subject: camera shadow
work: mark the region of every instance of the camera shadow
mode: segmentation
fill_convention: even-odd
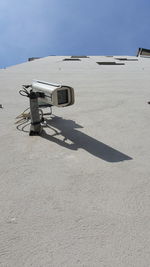
[[[67,120],[57,116],[53,116],[51,119],[47,120],[45,126],[43,126],[43,130],[40,136],[48,140],[66,148],[73,150],[77,150],[80,148],[84,149],[86,151],[94,156],[106,161],[109,162],[113,163],[127,160],[131,160],[133,159],[129,156],[111,147],[80,131],[79,129],[83,128],[82,126],[77,124],[75,121],[71,120]],[[44,129],[48,129],[49,128],[55,133],[51,134],[48,134]],[[62,138],[63,136],[63,140],[61,140]]]

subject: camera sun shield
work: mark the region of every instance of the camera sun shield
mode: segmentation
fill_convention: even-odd
[[[60,107],[64,107],[68,106],[73,105],[75,100],[74,97],[74,89],[71,87],[63,85],[45,82],[44,81],[34,80],[31,86],[33,91],[35,92],[39,92],[44,93],[44,98],[38,98],[39,105],[46,105],[48,104],[54,106]]]

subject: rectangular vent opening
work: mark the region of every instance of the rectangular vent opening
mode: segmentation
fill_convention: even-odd
[[[116,60],[123,61],[138,61],[138,59],[134,59],[126,58],[115,58]]]
[[[72,59],[79,58],[90,58],[87,56],[71,56]]]
[[[27,61],[33,61],[39,59],[41,58],[39,57],[31,57],[27,59],[29,60]]]
[[[97,62],[98,65],[111,65],[109,66],[114,65],[126,65],[124,63],[110,62]]]
[[[62,60],[64,61],[82,61],[78,58],[66,58],[64,59]]]

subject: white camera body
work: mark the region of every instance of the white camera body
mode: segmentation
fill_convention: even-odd
[[[44,93],[44,97],[38,97],[38,100],[39,106],[42,105],[50,105],[60,107],[65,107],[71,105],[73,105],[75,101],[74,94],[74,89],[71,87],[63,85],[51,83],[43,81],[37,80],[33,80],[31,87],[32,87],[32,91],[35,92]]]

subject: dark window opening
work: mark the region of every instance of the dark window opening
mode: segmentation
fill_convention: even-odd
[[[140,48],[138,50],[137,56],[150,56],[150,49]]]

